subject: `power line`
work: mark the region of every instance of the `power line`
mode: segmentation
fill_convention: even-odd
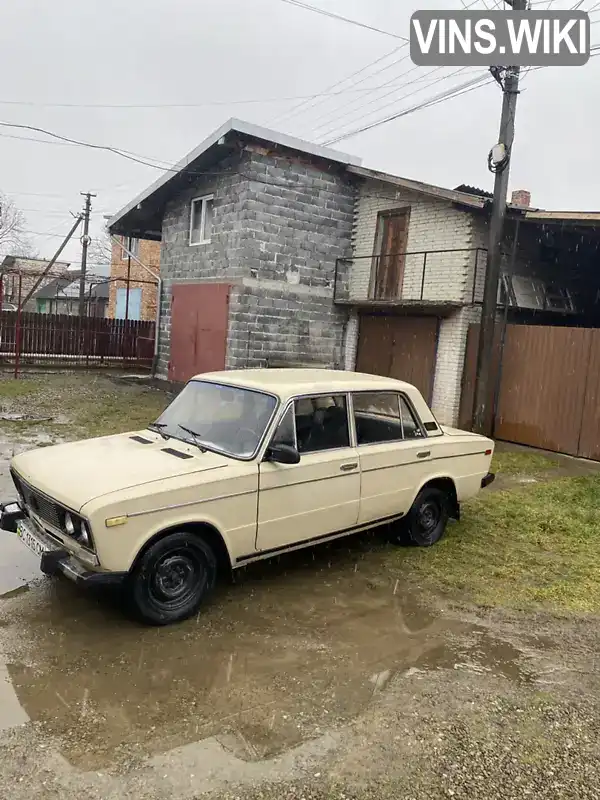
[[[347,88],[334,93],[326,91],[316,94],[297,95],[284,97],[260,98],[241,100],[211,101],[200,103],[143,104],[98,104],[76,103],[63,103],[11,100],[0,100],[0,105],[51,108],[113,109],[124,109],[129,110],[142,109],[156,109],[187,108],[194,109],[209,106],[225,106],[245,104],[261,104],[287,102],[298,100],[309,100],[319,97],[333,97],[354,92],[364,92],[369,90],[368,88],[362,89]]]
[[[398,65],[409,58],[411,54],[408,54],[379,69],[372,73],[365,76],[353,84],[355,86]],[[341,105],[335,106],[313,120],[312,127],[308,130],[313,131],[319,128],[314,124],[322,120],[326,120],[336,113],[339,108],[347,108],[348,104]],[[401,78],[418,68],[418,66],[413,66],[412,68],[394,77],[385,83],[378,87],[369,87],[368,91],[377,91],[386,88],[399,78]]]
[[[419,110],[435,105],[443,101],[467,92],[486,84],[495,82],[493,78],[486,79],[488,74],[486,72],[484,75],[453,87],[437,96],[414,106],[396,113],[383,119],[375,121],[360,128],[344,133],[333,139],[325,143],[328,146],[350,137],[377,127]]]
[[[425,90],[438,83],[465,71],[466,67],[462,67],[448,74],[432,80],[429,84],[417,88],[412,91],[402,95],[398,100],[406,99],[408,97]],[[355,111],[360,112],[362,116],[365,109],[374,104],[397,92],[398,88],[394,87],[389,91],[381,95],[356,109],[339,117],[338,121],[353,115]],[[335,125],[327,129],[320,135],[326,137],[340,128]],[[444,67],[438,66],[427,72],[421,79],[426,78]],[[368,113],[371,114],[376,113],[386,106],[381,106]],[[418,81],[418,78],[413,81],[407,82],[403,88],[411,86],[413,83]],[[356,122],[356,119],[350,122]]]
[[[281,114],[276,117],[268,124],[273,125],[297,114],[300,109],[308,103],[306,110],[319,104],[319,98],[324,96],[323,92],[327,92],[332,89],[342,85],[353,78],[357,76],[371,67],[376,65],[387,58],[393,55],[406,46],[406,42],[398,47],[378,58],[357,70],[346,77],[328,86],[320,93],[316,93],[310,96],[309,101],[305,100],[296,105],[287,112]],[[310,100],[316,100],[316,103],[309,103]],[[379,74],[377,72],[372,74]]]
[[[360,27],[365,29],[408,42],[408,38],[358,21],[347,17],[342,16],[326,10],[310,5],[299,0],[281,0],[281,2],[323,15],[330,18]]]

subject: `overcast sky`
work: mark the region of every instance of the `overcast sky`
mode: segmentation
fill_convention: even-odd
[[[11,0],[3,5],[0,29],[0,121],[42,127],[60,134],[98,144],[109,145],[164,162],[176,162],[216,128],[233,116],[320,142],[420,102],[483,72],[471,68],[451,77],[456,68],[414,68],[402,40],[354,26],[276,0]],[[600,210],[600,162],[595,151],[600,121],[600,58],[592,58],[586,67],[541,69],[525,75],[519,100],[510,188],[529,188],[533,205],[557,209]],[[49,258],[72,222],[69,212],[80,209],[82,191],[94,191],[92,234],[97,235],[103,224],[102,215],[116,212],[161,173],[106,152],[64,144],[27,141],[13,137],[46,138],[39,134],[0,126],[0,186],[26,214],[28,228],[41,255]],[[491,84],[335,144],[339,150],[362,156],[363,165],[449,187],[467,183],[490,189],[494,178],[487,170],[487,154],[497,137],[501,98],[500,88]],[[461,0],[305,0],[311,4],[402,36],[408,35],[410,14],[421,8],[461,8]],[[289,99],[319,94],[388,53],[388,57],[331,90],[345,93],[305,101]],[[74,241],[65,252],[70,260],[79,260],[80,243]],[[553,9],[573,6],[573,0],[550,0]],[[600,26],[592,28],[592,43],[600,41]],[[475,7],[492,6],[497,0],[478,0]],[[582,9],[592,8],[596,0],[583,0]],[[600,22],[600,3],[591,18]]]

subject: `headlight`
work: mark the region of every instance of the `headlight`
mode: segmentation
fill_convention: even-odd
[[[87,525],[85,521],[81,521],[81,532],[77,538],[81,545],[89,549],[92,549],[90,533]]]
[[[72,518],[70,514],[66,512],[65,519],[65,529],[68,534],[73,537],[76,535],[75,526]]]

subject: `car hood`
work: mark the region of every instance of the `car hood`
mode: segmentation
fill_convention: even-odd
[[[223,469],[231,462],[226,457],[209,452],[202,452],[195,446],[173,439],[166,441],[155,434],[143,431],[80,441],[31,450],[14,457],[10,465],[25,481],[45,494],[72,509],[78,511],[91,500],[113,492],[180,476]],[[138,436],[151,443],[137,441]]]

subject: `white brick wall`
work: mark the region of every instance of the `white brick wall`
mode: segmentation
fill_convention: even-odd
[[[469,325],[479,321],[480,309],[476,307],[466,307],[441,322],[439,333],[432,405],[432,409],[438,420],[442,424],[454,426],[458,423],[467,334]]]
[[[364,181],[356,205],[353,241],[354,257],[369,256],[354,261],[349,281],[350,297],[354,299],[366,299],[368,294],[378,212],[410,206],[411,211],[409,224],[407,252],[406,260],[402,294],[402,299],[420,299],[424,255],[422,251],[456,250],[467,250],[474,247],[472,214],[453,208],[449,202],[400,189],[375,181]],[[471,292],[475,254],[470,252],[434,253],[428,252],[423,299],[463,301],[466,292]]]
[[[485,234],[472,213],[454,209],[449,202],[395,188],[383,183],[367,180],[362,186],[356,206],[353,242],[354,257],[365,256],[369,258],[354,260],[349,279],[349,292],[352,299],[367,299],[369,288],[378,212],[410,206],[411,210],[409,225],[407,252],[441,250],[466,251],[451,253],[428,253],[423,299],[469,302],[472,295],[476,247],[485,247]],[[432,407],[441,424],[456,425],[458,420],[468,324],[479,321],[479,308],[466,307],[442,320],[439,335]],[[423,255],[409,255],[406,259],[402,299],[419,299],[421,294]],[[354,314],[347,325],[345,348],[345,369],[355,369],[358,334],[358,318]],[[483,275],[485,264],[485,253],[479,253],[479,270]]]

